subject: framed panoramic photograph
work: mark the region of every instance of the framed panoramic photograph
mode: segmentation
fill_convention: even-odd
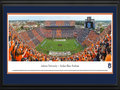
[[[8,57],[7,64],[7,73],[10,74],[113,74],[113,19],[113,13],[7,13],[7,42],[8,46],[7,53]]]
[[[118,29],[119,27],[118,22],[119,18],[118,13],[119,8],[118,1],[116,0],[113,5],[112,3],[100,2],[102,3],[96,1],[96,5],[92,2],[85,3],[85,1],[81,2],[75,1],[74,4],[71,0],[69,3],[67,1],[63,3],[60,1],[53,4],[53,2],[49,2],[47,5],[46,2],[35,1],[31,1],[28,3],[19,1],[14,2],[2,1],[2,24],[3,44],[2,59],[1,63],[2,71],[1,77],[3,86],[29,86],[33,89],[33,86],[89,86],[109,86],[116,87],[118,84],[119,75],[118,68],[118,50],[119,52],[118,45],[118,38],[119,34]]]

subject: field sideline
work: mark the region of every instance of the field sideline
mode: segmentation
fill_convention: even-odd
[[[80,51],[83,50],[82,46],[74,39],[67,39],[64,41],[55,41],[55,39],[45,39],[43,42],[36,47],[36,50],[44,53],[47,54],[50,52],[48,51],[58,51],[62,52],[67,51],[71,51],[72,54]]]

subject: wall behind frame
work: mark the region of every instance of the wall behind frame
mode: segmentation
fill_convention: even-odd
[[[119,41],[120,35],[120,24],[119,26],[120,22],[120,1],[118,0],[90,0],[92,1],[86,0],[80,0],[82,1],[76,0],[56,0],[58,1],[52,0],[53,1],[49,0],[41,0],[43,1],[35,0],[29,0],[29,2],[26,0],[1,0],[0,3],[0,42],[3,42],[3,26],[2,21],[3,23],[2,19],[3,19],[2,13],[3,15],[3,10],[2,6],[25,6],[23,5],[28,6],[38,6],[36,5],[40,6],[38,5],[43,6],[54,6],[52,5],[57,6],[71,6],[69,5],[76,6],[76,5],[80,6],[78,5],[82,6],[86,5],[86,6],[90,5],[88,6],[96,6],[100,5],[101,6],[105,5],[107,6],[111,5],[109,6],[113,5],[118,6],[117,13],[118,14],[117,17],[118,18],[117,25],[117,32],[118,30],[117,37],[117,43],[118,41],[117,46],[118,50],[117,52],[118,60],[117,58],[118,66],[118,75],[117,73],[118,77],[118,82],[119,86],[118,84],[119,87],[113,87],[117,89],[120,88],[120,63],[119,59],[120,61],[120,55],[119,57],[120,51],[120,39]],[[0,68],[0,87],[3,86],[2,83],[2,77],[3,79],[2,70],[3,66],[2,62],[3,64],[3,59],[2,55],[3,49],[2,51],[3,44],[0,44],[0,48],[1,46],[0,51],[1,51],[0,58],[0,65],[1,63]],[[8,87],[12,89],[13,88],[15,87]],[[24,87],[20,87],[18,88],[22,88]],[[91,87],[86,87],[89,88]],[[110,88],[112,87],[107,87]]]

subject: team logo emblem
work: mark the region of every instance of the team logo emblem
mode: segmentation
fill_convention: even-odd
[[[108,68],[111,68],[111,63],[108,63]]]

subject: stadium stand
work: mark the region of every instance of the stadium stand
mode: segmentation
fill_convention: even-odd
[[[62,38],[70,38],[74,37],[74,33],[73,35],[74,30],[70,30],[62,29],[61,32],[62,30],[61,34],[62,32]]]
[[[44,54],[41,52],[36,51],[36,49],[35,48],[38,43],[40,43],[40,41],[43,41],[44,37],[50,37],[46,34],[43,34],[47,32],[48,31],[44,30],[43,31],[40,29],[32,30],[18,33],[23,37],[23,38],[26,42],[27,39],[28,41],[27,43],[23,43],[23,42],[16,31],[10,26],[9,29],[10,29],[9,33],[9,61],[52,61],[50,60],[55,61],[111,61],[111,26],[109,25],[101,34],[97,35],[94,31],[90,31],[90,33],[87,29],[81,30],[76,30],[78,35],[77,36],[79,42],[87,45],[89,46],[82,51],[69,56],[63,57],[52,56]],[[66,36],[64,35],[71,36],[73,35],[73,31],[72,30],[67,32],[67,31],[64,30],[62,33],[62,37]],[[56,36],[56,30],[52,30],[52,35],[49,36]],[[42,37],[42,39],[38,39],[37,36],[40,38]],[[50,30],[49,34],[51,32]],[[42,33],[42,34],[39,33],[43,32]],[[29,39],[31,40],[28,40]],[[86,42],[88,43],[85,43]]]
[[[77,34],[78,37],[77,38],[79,43],[82,43],[88,35],[90,31],[87,29],[79,29],[81,30],[76,30],[76,31],[78,35]]]
[[[33,41],[29,41],[28,44],[29,46],[35,48],[35,43],[34,45]]]
[[[28,42],[30,39],[30,37],[29,37],[27,32],[25,31],[26,32],[22,32],[18,33],[23,37],[24,40]]]
[[[57,38],[61,38],[62,34],[61,36],[61,30],[57,30],[56,32],[56,36]]]
[[[26,33],[27,31],[28,35],[31,39],[35,37],[33,33],[32,34],[32,30],[27,30]]]
[[[40,42],[41,42],[45,39],[39,35],[39,32],[38,34],[36,30],[32,30],[32,31],[34,35],[39,41]]]
[[[93,30],[91,31],[90,32],[86,38],[82,43],[83,46],[86,46],[84,45],[88,46],[92,44],[93,43],[95,43],[99,35],[95,32]]]
[[[56,36],[56,30],[52,30],[52,38],[55,38]]]
[[[45,37],[42,33],[42,28],[36,28],[36,32],[41,36],[45,38]]]
[[[37,39],[33,39],[33,42],[35,45],[36,46],[40,43],[38,39],[36,38]]]

